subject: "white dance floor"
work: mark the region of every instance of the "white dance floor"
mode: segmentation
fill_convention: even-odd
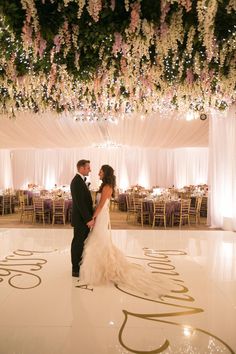
[[[127,289],[111,286],[91,288],[71,277],[70,248],[72,229],[0,229],[0,354],[79,354],[168,353],[179,354],[236,353],[236,233],[224,231],[174,231],[112,230],[113,242],[133,261],[143,264],[150,271],[163,273],[165,277],[173,279],[175,285],[173,295],[157,300],[136,294]]]

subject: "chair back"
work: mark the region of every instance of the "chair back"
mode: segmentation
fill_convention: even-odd
[[[3,195],[2,198],[1,205],[1,209],[2,215],[10,213],[12,213],[12,196],[10,195]]]
[[[24,206],[28,205],[28,195],[24,194],[26,195],[21,194],[23,195],[19,195],[19,202],[20,208],[22,207],[26,207]]]
[[[182,199],[181,201],[180,214],[183,215],[188,215],[190,210],[191,200],[192,199]]]
[[[133,197],[133,201],[134,209],[136,213],[142,213],[143,211],[143,200],[141,198],[137,197]]]
[[[53,203],[52,208],[53,209],[52,214],[52,224],[54,224],[57,219],[58,221],[58,219],[62,221],[65,226],[65,200],[63,199],[56,199],[52,201],[54,202]]]
[[[163,223],[163,224],[166,229],[166,202],[162,200],[156,200],[158,201],[153,201],[153,222],[152,227],[154,227],[158,221]]]
[[[201,207],[202,203],[202,197],[198,197],[197,199],[196,208],[196,213],[199,214],[200,214]]]
[[[131,194],[127,194],[126,197],[127,211],[133,211],[135,210],[134,199],[133,195]]]
[[[64,215],[65,209],[65,200],[63,199],[56,199],[58,200],[53,200],[53,214],[62,215]]]
[[[39,212],[43,213],[44,211],[44,200],[42,198],[34,197],[33,200],[34,212],[39,213],[37,212],[41,213]]]
[[[165,215],[166,211],[166,202],[161,200],[157,201],[153,201],[153,211],[154,215]]]
[[[44,199],[38,197],[34,197],[33,200],[34,218],[33,222],[34,221],[35,223],[37,216],[38,218],[38,219],[43,221],[43,225],[45,222],[45,218],[46,216],[48,220],[50,223],[50,210],[47,208],[45,208],[44,201]]]

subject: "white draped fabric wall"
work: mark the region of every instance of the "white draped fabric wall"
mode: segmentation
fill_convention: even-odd
[[[179,188],[189,184],[207,183],[208,173],[208,148],[159,149],[147,148],[133,148],[129,147],[115,148],[90,148],[62,149],[16,150],[12,152],[12,156],[13,182],[14,188],[27,188],[28,183],[35,183],[48,189],[53,188],[55,184],[60,185],[69,184],[76,171],[76,164],[79,159],[84,158],[91,160],[92,172],[90,178],[92,188],[97,188],[99,184],[98,174],[100,166],[104,164],[110,164],[115,169],[115,173],[117,177],[117,186],[123,190],[127,189],[129,186],[138,184],[148,188],[157,185],[161,187],[168,187],[174,185]]]
[[[209,220],[209,224],[213,227],[217,227],[225,229],[236,230],[236,127],[235,106],[229,110],[226,117],[224,114],[212,117],[210,123],[209,159],[209,183],[210,187],[209,200],[209,205],[211,212],[208,216]]]
[[[0,177],[0,189],[4,190],[8,188],[12,188],[13,187],[12,172],[11,155],[12,157],[10,150],[4,149],[2,150],[0,150],[0,172],[1,170]]]
[[[189,184],[208,183],[209,187],[208,224],[214,227],[226,228],[236,230],[236,128],[235,105],[225,114],[214,114],[204,122],[198,120],[189,122],[172,119],[167,120],[156,117],[149,117],[148,121],[130,120],[120,122],[117,126],[105,124],[91,125],[76,124],[73,120],[64,118],[54,121],[47,116],[40,119],[23,115],[12,121],[3,116],[0,120],[0,189],[13,188],[27,188],[28,183],[35,183],[50,189],[56,184],[60,185],[69,184],[76,171],[76,162],[82,158],[90,159],[92,168],[91,181],[91,188],[98,188],[99,182],[97,175],[101,164],[109,164],[114,167],[117,178],[117,186],[124,190],[131,185],[138,184],[148,188],[156,185],[167,187],[174,185],[179,188]],[[116,148],[104,148],[84,147],[86,142],[102,143],[108,139],[119,143],[124,147]],[[208,143],[208,125],[210,121],[209,134],[210,138]],[[209,170],[208,167],[208,152],[209,154]]]

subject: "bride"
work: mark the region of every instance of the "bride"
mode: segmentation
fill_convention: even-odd
[[[109,208],[110,198],[114,195],[115,182],[116,178],[112,167],[108,165],[103,165],[99,172],[99,176],[102,181],[98,194],[97,206],[94,213],[93,218],[95,222],[94,226],[91,230],[88,237],[85,242],[80,271],[80,280],[90,285],[101,285],[113,283],[127,287],[143,294],[158,297],[165,294],[170,291],[170,284],[159,275],[150,272],[140,265],[129,262],[121,251],[112,243],[111,232]]]

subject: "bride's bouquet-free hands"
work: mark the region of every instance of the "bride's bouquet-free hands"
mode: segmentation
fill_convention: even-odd
[[[91,232],[91,230],[94,226],[95,222],[95,218],[93,217],[88,223],[87,221],[87,225],[90,230]]]

